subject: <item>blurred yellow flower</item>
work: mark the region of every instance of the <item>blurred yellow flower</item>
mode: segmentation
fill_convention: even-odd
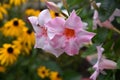
[[[5,65],[5,66],[13,64],[17,59],[18,56],[20,52],[19,49],[17,49],[14,45],[8,44],[4,44],[2,48],[0,48],[0,63],[1,65]]]
[[[24,27],[23,30],[23,32],[20,37],[22,40],[22,47],[23,47],[25,52],[28,54],[29,54],[30,50],[31,50],[33,45],[34,45],[35,41],[35,37],[34,32],[26,27]]]
[[[19,39],[13,41],[12,44],[16,46],[15,47],[21,51],[22,49],[22,42],[21,38],[17,38]]]
[[[26,3],[27,0],[9,0],[9,2],[12,6],[12,4],[16,6],[20,6],[21,4]]]
[[[30,53],[30,51],[32,47],[32,44],[30,47],[30,43],[28,47],[28,43],[24,42],[22,38],[20,37],[18,37],[18,39],[13,41],[12,43],[17,47],[15,48],[17,48],[23,53],[21,54],[25,54],[29,55]],[[26,38],[25,37],[25,39],[26,39]]]
[[[0,67],[0,72],[5,72],[6,71],[5,67],[1,66]]]
[[[22,30],[25,26],[25,22],[21,19],[20,19],[15,18],[11,20],[5,23],[5,24],[2,28],[1,30],[4,35],[7,36],[17,37],[21,35],[22,34]]]
[[[37,71],[39,77],[44,78],[49,76],[49,69],[48,69],[44,66],[40,66],[37,70]]]
[[[29,9],[28,8],[25,12],[26,15],[29,16],[38,16],[40,12],[39,10]]]
[[[52,17],[53,18],[61,16],[61,14],[59,13],[53,12],[55,11],[50,10],[50,14]]]
[[[59,74],[59,73],[55,71],[51,71],[50,76],[50,80],[62,80],[62,79]]]
[[[3,5],[4,8],[8,9],[12,8],[11,7],[9,4],[5,3]]]
[[[4,13],[6,16],[8,14],[6,8],[2,5],[0,3],[0,20],[4,19],[3,18]]]

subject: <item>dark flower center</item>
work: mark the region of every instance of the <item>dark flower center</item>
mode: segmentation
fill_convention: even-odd
[[[59,16],[59,13],[55,13],[55,16]]]
[[[42,71],[42,74],[45,74],[45,71]]]
[[[60,78],[60,74],[56,74],[58,75],[55,77]]]
[[[13,49],[14,48],[10,47],[7,49],[8,53],[13,53]]]
[[[17,20],[16,19],[13,23],[14,26],[18,26],[19,24]]]
[[[32,32],[32,30],[28,29],[27,32],[29,34],[33,33]]]

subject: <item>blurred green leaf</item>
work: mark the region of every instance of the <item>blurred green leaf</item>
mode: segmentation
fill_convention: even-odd
[[[87,56],[95,53],[96,51],[96,45],[93,45],[89,46],[87,50],[82,53],[81,57],[85,58]]]
[[[98,28],[97,31],[97,33],[93,39],[93,42],[97,44],[101,44],[105,41],[108,34],[108,30],[104,28]]]
[[[81,77],[80,74],[79,74],[72,70],[68,70],[70,71],[64,71],[64,76],[63,74],[64,80],[80,80]]]
[[[108,74],[103,75],[105,74],[101,74],[98,76],[98,80],[115,80],[115,75],[114,77],[113,71],[109,70],[104,71]]]
[[[120,69],[120,57],[117,62],[117,68]]]
[[[117,0],[101,0],[100,2],[102,3],[99,9],[98,8],[99,13],[99,17],[101,21],[104,21],[108,19],[116,8],[120,7],[119,6],[118,2],[115,1]]]

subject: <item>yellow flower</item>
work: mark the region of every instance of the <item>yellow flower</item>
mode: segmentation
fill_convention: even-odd
[[[26,15],[29,16],[38,16],[40,12],[39,10],[29,9],[28,8],[25,12]]]
[[[8,44],[4,44],[2,48],[0,48],[0,64],[3,65],[7,65],[5,66],[13,64],[17,59],[18,56],[20,52],[19,49],[17,49],[14,45]]]
[[[33,46],[35,42],[35,37],[34,32],[26,27],[24,27],[23,30],[23,32],[19,38],[21,38],[21,42],[23,49],[22,50],[26,52],[28,55]]]
[[[12,4],[16,6],[20,6],[21,4],[26,3],[27,0],[9,0],[9,2],[12,6]]]
[[[5,67],[1,66],[0,67],[0,72],[5,72],[6,71]]]
[[[21,51],[22,49],[22,42],[21,38],[17,38],[19,39],[13,41],[12,44],[16,46],[15,47]]]
[[[50,80],[62,80],[62,79],[59,74],[58,72],[54,71],[53,70],[50,74]]]
[[[49,69],[48,69],[44,66],[40,66],[37,70],[37,71],[39,77],[44,78],[49,76]]]
[[[11,20],[5,23],[5,24],[2,28],[1,30],[5,36],[9,36],[16,37],[20,36],[22,34],[22,30],[25,26],[25,22],[24,21],[20,19],[15,18]]]
[[[6,8],[2,5],[0,3],[0,20],[4,19],[3,18],[4,13],[6,16],[8,14]]]
[[[25,54],[29,55],[30,53],[31,47],[32,46],[28,47],[28,43],[25,43],[20,36],[17,40],[13,41],[13,43],[16,47],[17,48],[23,53],[21,54]]]
[[[3,6],[4,8],[9,9],[12,7],[8,4],[4,3]]]
[[[27,43],[29,48],[31,48],[32,44],[33,46],[35,42],[35,36],[33,31],[27,28],[24,28],[23,31],[23,35],[21,36],[24,42],[22,42],[26,44]]]
[[[55,11],[50,10],[50,13],[52,17],[53,18],[61,16],[61,14],[59,13],[53,12]]]

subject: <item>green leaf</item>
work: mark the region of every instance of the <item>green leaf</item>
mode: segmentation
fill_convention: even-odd
[[[86,51],[82,53],[81,57],[85,58],[87,56],[96,52],[96,45],[91,45],[93,46],[89,46],[89,47]]]
[[[120,69],[120,57],[117,62],[117,69]]]
[[[101,3],[102,3],[98,11],[99,13],[99,17],[102,22],[108,19],[111,15],[117,6],[115,2],[115,0],[102,0]]]
[[[80,80],[81,77],[80,74],[79,74],[76,72],[72,70],[67,70],[69,71],[65,71],[63,76],[64,78],[64,80]]]
[[[93,39],[93,42],[99,44],[103,43],[105,41],[108,34],[108,30],[104,28],[98,28],[97,30],[97,34],[96,35]]]
[[[108,70],[104,71],[108,74],[105,75],[101,74],[98,76],[98,80],[115,80],[115,78],[114,74],[112,70]]]

